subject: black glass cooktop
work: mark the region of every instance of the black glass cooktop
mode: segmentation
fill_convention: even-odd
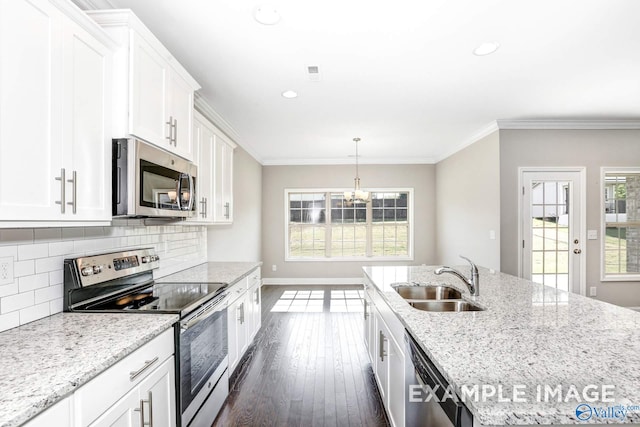
[[[86,306],[84,310],[99,311],[116,311],[120,310],[165,313],[178,313],[184,316],[209,300],[217,296],[228,286],[224,283],[184,284],[162,283],[164,284],[151,284],[137,289],[124,295],[118,295],[107,300]]]

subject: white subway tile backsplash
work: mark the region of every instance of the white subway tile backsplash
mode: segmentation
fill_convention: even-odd
[[[19,293],[19,289],[17,281],[14,281],[14,283],[4,285],[0,285],[0,298],[3,297],[17,294]]]
[[[0,241],[4,245],[13,245],[32,244],[34,241],[34,229],[5,229],[0,231]]]
[[[19,312],[18,311],[14,312],[0,315],[0,331],[7,330],[16,327],[20,325]]]
[[[49,256],[59,256],[68,254],[73,252],[73,241],[63,241],[57,242],[49,243]]]
[[[50,306],[49,302],[45,302],[40,304],[35,305],[19,310],[20,324],[28,323],[42,318],[50,315]]]
[[[40,243],[54,241],[60,241],[62,238],[62,228],[42,228],[34,230],[35,234],[35,242]]]
[[[3,314],[19,310],[34,305],[34,291],[29,291],[9,296],[0,298],[0,314]]]
[[[154,273],[157,278],[206,261],[207,228],[203,226],[167,225],[142,226],[140,220],[134,220],[129,226],[28,229],[12,229],[0,230],[0,257],[14,257],[14,283],[0,286],[0,332],[52,314],[61,312],[63,308],[63,260],[93,253],[108,252],[140,247],[153,247],[161,258],[160,268]]]
[[[38,274],[22,277],[18,279],[19,291],[21,293],[26,292],[45,287],[49,286],[49,274],[47,273]]]
[[[62,239],[65,240],[72,240],[83,239],[84,237],[84,228],[82,227],[71,227],[67,228],[63,228],[62,231]]]
[[[63,310],[63,298],[58,298],[54,300],[49,302],[50,309],[50,313],[51,315],[62,312]]]
[[[59,284],[36,290],[34,292],[34,304],[40,304],[44,302],[48,302],[53,301],[59,298],[63,293],[63,284]]]
[[[44,243],[38,244],[31,244],[18,246],[18,260],[25,260],[41,258],[48,256],[48,244]]]
[[[23,276],[32,275],[35,273],[35,260],[27,260],[25,261],[20,261],[14,262],[14,277],[18,278]]]
[[[50,286],[57,285],[63,283],[63,270],[55,270],[57,271],[50,272],[49,275],[49,284]]]
[[[63,262],[63,257],[59,256],[54,257],[42,258],[36,260],[36,274],[42,273],[46,273],[57,270],[61,269]]]

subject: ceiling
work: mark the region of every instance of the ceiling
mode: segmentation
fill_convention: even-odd
[[[302,0],[272,0],[282,19],[275,25],[262,25],[253,18],[254,9],[266,3],[258,0],[105,0],[118,8],[131,8],[202,86],[201,95],[233,129],[237,142],[264,164],[353,163],[354,137],[361,137],[360,152],[362,163],[430,163],[442,159],[491,129],[496,119],[597,119],[640,119],[640,0],[398,0],[394,2],[374,0],[325,0],[319,3]],[[480,43],[495,41],[501,45],[491,56],[476,56],[472,52]],[[319,66],[320,81],[311,81],[306,71],[308,65]],[[280,93],[293,89],[300,95],[295,99],[284,99]]]

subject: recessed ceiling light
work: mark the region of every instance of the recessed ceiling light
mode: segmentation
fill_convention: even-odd
[[[281,18],[277,10],[274,6],[268,4],[264,4],[257,7],[254,13],[254,17],[256,21],[264,25],[273,25],[279,22]]]
[[[296,98],[298,96],[297,92],[296,92],[292,90],[283,91],[281,95],[285,98],[290,99]]]
[[[495,42],[485,42],[481,44],[473,51],[474,55],[479,56],[483,56],[488,55],[495,52],[500,46],[500,44]]]

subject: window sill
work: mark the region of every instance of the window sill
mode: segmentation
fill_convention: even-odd
[[[628,275],[615,275],[601,276],[601,282],[633,282],[640,281],[640,274],[630,274]]]

